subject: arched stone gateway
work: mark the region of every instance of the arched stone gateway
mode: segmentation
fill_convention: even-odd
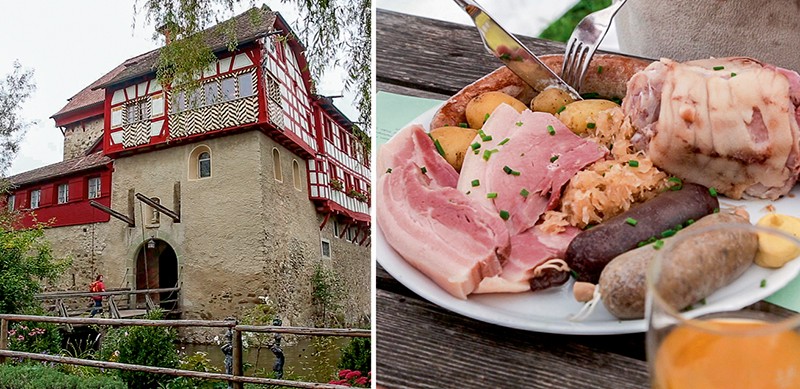
[[[139,248],[136,255],[135,273],[135,285],[137,290],[171,288],[179,286],[179,276],[177,256],[174,250],[166,241],[151,238],[144,242]],[[163,292],[149,295],[154,303],[159,305],[166,310],[174,310],[177,306],[177,292]],[[137,295],[137,305],[145,302],[145,295]]]

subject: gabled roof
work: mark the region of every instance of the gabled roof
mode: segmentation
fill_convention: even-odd
[[[273,30],[276,14],[265,5],[261,8],[255,7],[237,16],[232,19],[234,34],[239,45],[247,44],[265,35]],[[156,49],[125,62],[124,70],[111,79],[94,86],[94,89],[101,89],[116,84],[122,83],[155,72],[160,49]],[[215,54],[227,50],[228,38],[227,23],[231,21],[225,21],[200,32],[204,35],[204,41]],[[255,18],[251,12],[257,12],[260,16]]]
[[[333,99],[330,97],[314,94],[313,98],[325,111],[329,115],[339,124],[348,130],[352,130],[354,123],[336,107],[333,103]]]
[[[102,150],[91,154],[56,163],[8,177],[7,180],[15,187],[31,184],[96,168],[110,163],[113,160],[103,155]]]
[[[56,113],[49,117],[57,121],[64,115],[83,109],[102,104],[104,103],[105,95],[103,89],[96,89],[95,87],[104,83],[115,77],[126,68],[121,64],[73,96],[68,99],[68,103]]]

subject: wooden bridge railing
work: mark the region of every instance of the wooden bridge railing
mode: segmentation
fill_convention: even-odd
[[[94,308],[82,304],[78,304],[80,308],[76,309],[65,303],[65,299],[77,299],[85,297],[100,296],[106,298],[107,302],[106,306],[112,318],[118,319],[127,316],[124,312],[132,316],[139,316],[155,308],[159,305],[162,307],[171,305],[176,308],[179,300],[180,287],[171,288],[141,289],[116,289],[103,292],[88,292],[64,291],[48,292],[35,295],[36,299],[44,301],[54,301],[49,307],[63,317],[79,316],[90,311]],[[160,299],[156,303],[150,295],[168,293],[169,299]],[[139,296],[144,294],[144,306],[140,307],[136,301],[131,302],[133,296]],[[114,298],[120,296],[127,296],[120,300]],[[176,309],[165,309],[170,312]]]
[[[241,325],[235,320],[159,320],[80,318],[0,314],[0,363],[4,363],[7,357],[25,358],[50,362],[104,368],[117,369],[195,378],[227,381],[232,384],[234,389],[242,389],[244,383],[268,385],[280,385],[289,387],[323,389],[344,389],[348,386],[246,376],[243,373],[243,357],[242,332],[273,333],[282,333],[311,336],[371,337],[371,331],[367,329],[348,329]],[[8,350],[8,333],[9,323],[19,321],[44,322],[72,325],[81,324],[90,324],[106,326],[138,326],[227,328],[233,331],[232,349],[233,353],[233,374],[211,373],[187,370],[111,362]]]

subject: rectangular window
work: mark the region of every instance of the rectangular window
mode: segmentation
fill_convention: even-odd
[[[137,122],[141,120],[141,112],[137,104],[132,104],[127,106],[127,123],[133,123]]]
[[[221,84],[223,101],[229,101],[237,98],[235,83],[235,79],[231,77],[221,79]]]
[[[35,190],[31,191],[30,198],[30,209],[36,209],[40,207],[40,203],[41,191],[37,189],[38,190]]]
[[[330,242],[326,239],[322,239],[321,242],[322,257],[325,258],[331,258],[331,247]]]
[[[204,83],[205,103],[207,105],[211,105],[216,104],[219,100],[218,93],[218,89],[216,81],[212,81],[205,84]]]
[[[88,180],[88,198],[91,199],[97,198],[101,196],[101,184],[100,177],[95,177]]]
[[[69,187],[67,183],[58,185],[58,190],[57,203],[60,204],[64,204],[68,202],[69,200]]]
[[[249,72],[239,74],[238,78],[239,92],[239,97],[245,97],[252,96],[254,93],[252,83],[252,74]]]
[[[334,220],[333,225],[333,233],[335,238],[338,238],[340,233],[340,227],[338,222]]]
[[[189,95],[186,108],[187,109],[193,109],[197,108],[201,106],[201,91],[200,89],[196,89],[188,93],[190,94]]]
[[[9,212],[13,211],[15,208],[15,195],[13,194],[7,196],[7,204]]]

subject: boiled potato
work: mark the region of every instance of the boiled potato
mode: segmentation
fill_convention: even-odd
[[[527,108],[525,104],[509,95],[498,91],[493,91],[484,93],[470,100],[467,105],[465,114],[470,128],[477,129],[481,129],[488,116],[494,111],[496,107],[503,103],[506,103],[521,113]]]
[[[574,102],[566,106],[557,116],[573,133],[580,135],[584,135],[593,124],[597,114],[602,111],[619,106],[619,105],[609,100],[597,99],[589,99]]]
[[[477,130],[473,129],[453,126],[447,126],[434,129],[430,133],[431,137],[438,142],[444,152],[444,156],[448,163],[455,168],[455,170],[460,172],[464,159],[466,153],[477,134]]]
[[[559,88],[552,87],[544,90],[535,97],[531,102],[531,110],[534,111],[547,112],[555,115],[560,109],[575,101],[569,93]]]

